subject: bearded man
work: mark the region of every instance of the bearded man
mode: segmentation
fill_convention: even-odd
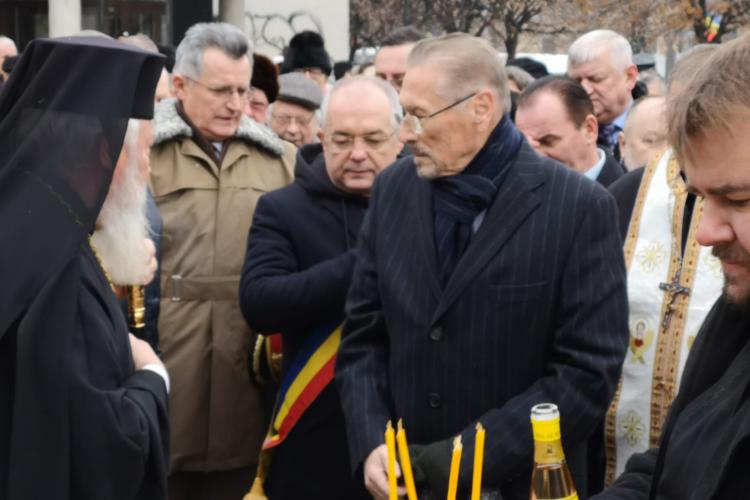
[[[750,75],[750,37],[744,36],[718,48],[697,70],[677,98],[672,99],[668,108],[668,136],[675,155],[686,176],[687,190],[695,194],[702,203],[702,216],[694,236],[700,245],[713,247],[712,254],[720,259],[725,281],[722,296],[708,315],[691,349],[677,395],[666,418],[658,446],[632,457],[612,487],[595,498],[604,499],[662,499],[669,500],[746,498],[750,480],[746,467],[750,459],[750,369],[750,209],[750,148],[744,139],[750,131],[750,90],[746,83]]]
[[[120,183],[110,185],[129,119],[150,119],[153,113],[153,96],[164,58],[105,39],[76,37],[58,40],[34,40],[27,48],[0,98],[0,240],[0,274],[4,282],[0,292],[0,497],[7,500],[46,499],[165,499],[168,449],[167,396],[170,382],[163,365],[149,345],[128,334],[127,327],[97,251],[88,236],[96,225],[107,226],[109,217],[98,213],[109,190],[112,210],[117,211]],[[127,159],[117,161],[124,168]]]

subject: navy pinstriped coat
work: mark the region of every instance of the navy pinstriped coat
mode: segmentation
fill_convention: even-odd
[[[600,185],[536,153],[524,143],[448,283],[443,290],[438,280],[430,181],[418,178],[412,158],[404,158],[378,176],[361,234],[355,270],[347,301],[347,323],[338,359],[336,376],[346,420],[353,469],[358,471],[369,452],[382,443],[386,420],[403,418],[411,443],[433,443],[461,433],[464,445],[461,482],[470,484],[475,422],[480,421],[487,430],[483,484],[501,490],[504,500],[527,498],[533,451],[529,414],[534,403],[553,402],[560,406],[565,449],[582,497],[585,493],[586,439],[601,421],[616,388],[628,340],[626,275],[613,198]]]

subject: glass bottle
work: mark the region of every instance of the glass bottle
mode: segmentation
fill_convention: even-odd
[[[534,439],[534,467],[532,473],[529,500],[579,500],[570,471],[566,463],[561,440],[559,411],[556,405],[549,403],[535,405],[531,411],[531,420]]]

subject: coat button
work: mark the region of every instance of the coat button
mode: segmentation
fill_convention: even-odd
[[[443,330],[442,328],[438,326],[429,331],[429,336],[430,340],[434,341],[438,341],[442,339],[443,335]]]
[[[441,406],[441,397],[439,393],[430,393],[429,398],[428,397],[430,407],[435,408],[437,408]]]

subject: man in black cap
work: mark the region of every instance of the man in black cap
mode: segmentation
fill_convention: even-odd
[[[100,210],[109,190],[129,121],[152,118],[155,89],[164,58],[99,37],[33,41],[26,49],[0,97],[0,239],[0,275],[4,280],[0,293],[0,497],[9,500],[44,499],[165,499],[168,449],[167,398],[169,380],[162,364],[149,345],[130,336],[110,283],[89,236],[98,223]]]
[[[312,80],[325,92],[332,69],[331,59],[324,46],[323,38],[319,33],[311,31],[304,31],[295,35],[290,41],[289,45],[284,51],[284,61],[281,66],[281,73],[300,72]]]

